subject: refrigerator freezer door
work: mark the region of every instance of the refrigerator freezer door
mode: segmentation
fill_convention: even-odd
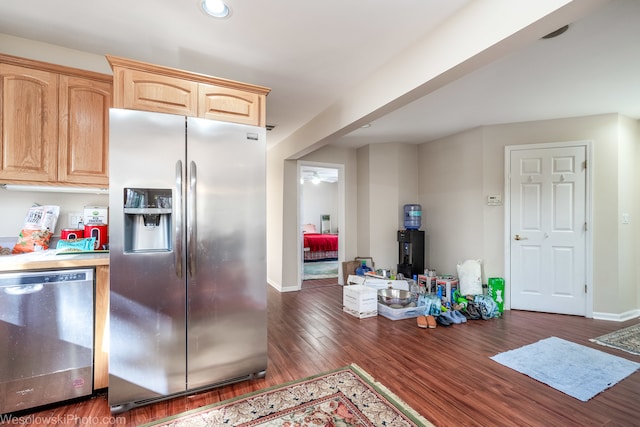
[[[124,210],[125,188],[172,189],[170,239],[176,239],[176,220],[184,210],[184,203],[179,199],[176,187],[176,165],[181,159],[184,166],[185,150],[185,117],[129,110],[110,109],[110,194],[109,198],[110,232],[110,316],[109,403],[111,407],[185,391],[186,342],[185,279],[177,276],[185,255],[176,258],[175,247],[185,247],[174,242],[167,251],[124,251],[126,214]]]
[[[189,182],[195,177],[194,212],[187,212],[187,217],[196,222],[187,226],[188,239],[194,239],[195,257],[187,287],[188,301],[187,388],[192,389],[241,378],[267,369],[266,267],[265,130],[261,128],[193,118],[188,118],[187,162]]]

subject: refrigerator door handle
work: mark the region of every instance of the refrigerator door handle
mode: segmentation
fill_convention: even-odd
[[[174,254],[175,270],[177,278],[182,278],[183,263],[182,259],[183,247],[183,237],[182,214],[183,181],[182,179],[183,173],[182,160],[177,160],[175,171],[176,200],[174,201],[173,210],[175,217],[175,249]]]
[[[187,243],[188,251],[188,263],[189,277],[195,276],[197,268],[196,254],[197,232],[197,224],[196,207],[197,196],[196,192],[197,184],[197,170],[195,162],[191,160],[190,165],[189,183],[188,194],[188,205],[187,210],[189,218],[188,221]]]

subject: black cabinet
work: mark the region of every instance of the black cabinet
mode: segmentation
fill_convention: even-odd
[[[399,261],[397,268],[397,272],[402,274],[408,278],[413,278],[414,275],[424,274],[425,234],[423,230],[408,229],[397,231],[397,238],[399,246]]]

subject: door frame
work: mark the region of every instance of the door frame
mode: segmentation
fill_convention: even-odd
[[[345,166],[342,164],[329,163],[300,160],[297,163],[297,172],[296,176],[297,184],[297,234],[298,238],[297,253],[298,264],[297,283],[297,291],[302,288],[304,262],[302,244],[303,239],[302,232],[303,186],[301,183],[302,175],[302,170],[307,166],[337,169],[338,173],[338,210],[337,226],[339,231],[338,236],[338,283],[342,285],[342,262],[344,259],[344,236],[346,212],[345,211]]]
[[[594,163],[593,158],[593,141],[586,140],[584,141],[574,141],[510,145],[504,147],[504,195],[504,249],[505,257],[504,261],[505,281],[505,309],[511,309],[511,202],[510,185],[511,155],[512,151],[577,147],[585,147],[586,161],[585,216],[587,225],[585,247],[586,256],[585,263],[585,273],[587,289],[586,298],[585,317],[593,318],[593,214],[592,183]]]

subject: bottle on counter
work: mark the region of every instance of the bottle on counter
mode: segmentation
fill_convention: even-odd
[[[366,260],[363,260],[362,259],[361,264],[356,270],[356,275],[360,276],[364,276],[365,274],[366,273],[372,271],[372,269],[366,265]]]

